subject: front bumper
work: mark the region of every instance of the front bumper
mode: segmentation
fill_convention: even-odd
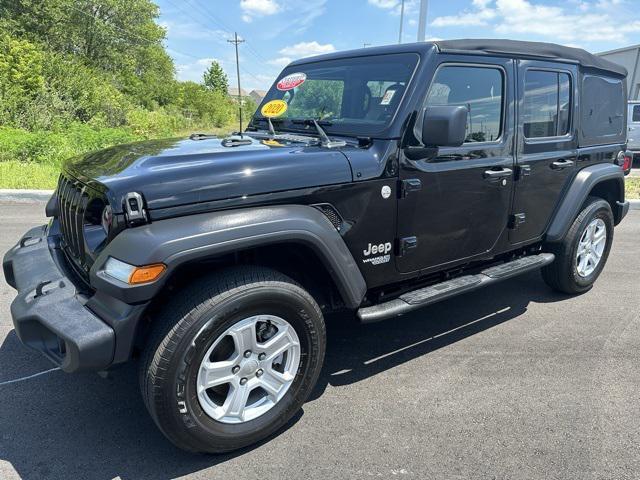
[[[113,364],[116,341],[114,329],[85,306],[90,299],[81,293],[64,270],[63,255],[48,235],[46,226],[31,228],[15,246],[7,252],[3,260],[3,270],[7,282],[19,292],[11,305],[11,312],[17,335],[24,344],[41,352],[67,372],[103,370]]]

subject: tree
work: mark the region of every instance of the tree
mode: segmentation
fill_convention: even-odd
[[[226,74],[218,62],[213,61],[208,69],[204,73],[203,78],[205,87],[212,91],[218,92],[226,96],[229,88],[227,75]]]

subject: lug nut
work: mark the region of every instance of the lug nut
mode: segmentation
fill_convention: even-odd
[[[266,354],[264,353],[260,353],[258,359],[261,361],[265,359],[266,358]]]
[[[256,371],[256,376],[258,377],[262,376],[263,372],[263,371],[264,370],[260,369]]]
[[[250,357],[252,353],[251,350],[248,350],[244,352],[244,356],[245,358],[249,358]]]
[[[247,382],[248,381],[246,377],[245,379],[244,377],[240,379],[240,385],[245,385]]]
[[[238,372],[240,369],[241,368],[237,365],[232,368],[232,373],[234,374],[238,373]]]

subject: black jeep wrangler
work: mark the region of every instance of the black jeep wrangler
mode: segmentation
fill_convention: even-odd
[[[20,341],[42,352],[66,371],[103,371],[139,356],[141,390],[148,410],[161,431],[177,446],[191,451],[220,452],[247,446],[277,431],[298,411],[317,381],[325,351],[325,315],[342,310],[353,311],[362,322],[378,322],[537,268],[551,288],[572,294],[588,291],[606,265],[615,227],[629,210],[624,198],[624,170],[631,168],[626,146],[626,70],[582,50],[547,44],[489,40],[459,40],[370,48],[300,60],[286,67],[245,130],[223,139],[205,135],[119,146],[68,161],[46,210],[50,224],[30,230],[3,259],[5,280],[19,291],[10,309]]]

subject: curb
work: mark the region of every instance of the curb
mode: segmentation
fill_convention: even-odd
[[[629,201],[631,210],[640,210],[640,200],[634,200],[630,199]]]
[[[0,189],[0,201],[6,202],[23,203],[47,202],[55,190],[37,190],[15,189]]]

